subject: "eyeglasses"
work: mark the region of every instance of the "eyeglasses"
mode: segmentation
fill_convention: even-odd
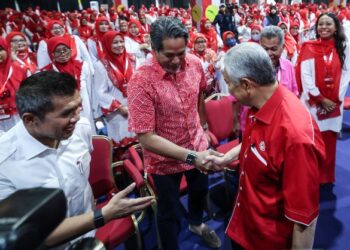
[[[66,54],[72,50],[68,48],[64,48],[60,50],[55,50],[53,54],[55,57],[58,57],[62,55]]]
[[[195,44],[205,44],[207,42],[204,40],[198,40],[200,41],[196,41]]]
[[[57,26],[59,27],[54,27],[51,29],[52,31],[57,30],[61,30],[65,29],[61,26]]]
[[[13,39],[12,38],[11,43],[22,43],[27,42],[23,39]]]

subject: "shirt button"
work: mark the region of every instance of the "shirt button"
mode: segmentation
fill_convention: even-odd
[[[242,177],[244,175],[244,171],[242,171],[241,173]]]
[[[237,207],[241,206],[240,205],[239,201],[237,204]]]
[[[247,153],[244,153],[244,158],[247,158]]]
[[[248,138],[250,141],[251,137],[251,136],[249,136]]]
[[[242,186],[239,187],[240,191],[242,191]]]

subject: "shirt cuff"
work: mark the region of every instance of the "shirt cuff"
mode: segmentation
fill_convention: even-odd
[[[309,215],[307,215],[288,210],[285,211],[285,217],[289,220],[306,226],[310,226],[314,220],[318,217],[319,213],[319,211],[318,209]]]
[[[122,106],[121,103],[116,100],[113,100],[109,108],[108,109],[102,108],[101,109],[103,114],[105,115],[109,113],[113,112],[117,110]]]

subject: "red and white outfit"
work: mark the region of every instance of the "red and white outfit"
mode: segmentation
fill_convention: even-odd
[[[103,48],[105,52],[105,55],[103,59],[95,64],[96,70],[94,79],[94,83],[98,98],[98,103],[106,119],[108,136],[113,139],[117,146],[126,146],[135,141],[135,134],[128,131],[128,118],[122,115],[118,110],[121,106],[128,106],[127,97],[127,86],[134,70],[134,65],[125,49],[122,54],[118,55],[112,52],[111,49],[113,39],[118,35],[123,37],[121,33],[114,31],[108,31],[103,37]]]
[[[66,33],[62,36],[66,36],[70,38],[70,42],[71,46],[70,47],[72,50],[72,57],[75,59],[82,61],[87,62],[91,72],[94,73],[94,69],[90,55],[85,45],[79,37],[77,36]],[[51,61],[50,57],[48,53],[47,44],[47,39],[51,38],[52,36],[51,31],[52,27],[54,24],[58,24],[62,26],[63,27],[65,27],[62,22],[55,20],[51,20],[48,24],[46,28],[47,34],[47,38],[46,40],[42,40],[40,41],[37,53],[37,58],[38,68],[41,69],[47,65],[51,63]]]
[[[130,28],[131,24],[135,24],[137,26],[139,30],[139,34],[135,36],[130,34],[130,31],[126,37],[125,35],[125,46],[126,52],[135,57],[136,69],[138,68],[145,63],[147,57],[147,53],[142,49],[140,47],[141,44],[144,44],[144,41],[142,37],[141,32],[142,28],[140,22],[137,20],[130,20],[128,26],[128,31]]]
[[[325,163],[321,165],[320,172],[320,179],[321,183],[328,183],[335,182],[335,163],[336,143],[337,133],[341,130],[343,115],[343,102],[350,79],[350,45],[346,44],[344,64],[342,69],[340,59],[335,47],[335,42],[332,38],[331,40],[318,40],[305,42],[302,46],[296,70],[297,76],[297,80],[300,80],[302,90],[301,95],[301,100],[306,106],[315,119],[323,135],[326,147],[326,153],[327,157]],[[326,113],[322,107],[321,102],[323,98],[327,98],[336,103],[336,107],[334,111],[330,113]]]
[[[318,168],[324,156],[324,146],[319,129],[310,114],[300,102],[297,97],[283,86],[279,85],[273,94],[259,110],[251,108],[249,112],[245,131],[240,152],[239,189],[234,207],[233,213],[226,232],[231,239],[247,250],[262,249],[291,249],[294,223],[309,225],[316,219],[319,213],[319,183]]]
[[[0,64],[0,132],[5,132],[12,128],[20,119],[17,112],[15,100],[15,96],[20,84],[27,76],[27,69],[19,64],[17,61],[11,62],[11,51],[9,47],[4,39],[0,37],[0,47],[7,51],[7,59]]]
[[[23,51],[16,53],[17,57],[16,59],[19,64],[27,68],[30,72],[32,74],[36,73],[37,69],[36,54],[29,52],[28,46],[27,44],[27,48]],[[18,32],[14,31],[7,35],[6,40],[9,45],[13,37],[17,36],[21,36],[26,42],[26,38],[25,36],[22,32]]]
[[[100,17],[96,20],[95,29],[95,35],[87,40],[87,44],[88,50],[92,59],[93,63],[95,63],[103,58],[104,54],[102,43],[102,38],[105,33],[102,32],[98,29],[102,21],[109,23],[109,20],[105,17]]]
[[[92,131],[95,131],[95,128],[92,111],[92,106],[91,104],[92,100],[91,95],[92,97],[92,76],[87,63],[71,58],[68,62],[64,63],[59,63],[53,60],[53,56],[52,55],[57,46],[62,44],[70,48],[70,41],[68,37],[65,36],[61,37],[53,37],[48,40],[48,49],[52,62],[41,70],[52,70],[58,72],[62,72],[67,73],[74,77],[77,83],[77,87],[80,93],[80,96],[82,100],[82,108],[81,115],[87,118],[91,125]]]

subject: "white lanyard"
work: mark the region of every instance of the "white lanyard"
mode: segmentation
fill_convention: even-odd
[[[12,65],[9,70],[9,72],[6,80],[1,88],[0,92],[1,94],[4,90],[13,72],[13,70]]]
[[[114,70],[121,73],[122,75],[122,72],[111,62],[109,62],[111,66],[113,69]],[[125,76],[124,76],[128,69],[128,64],[129,66],[128,61],[128,59],[126,59],[125,68],[123,76],[125,79]]]
[[[103,48],[102,45],[100,41],[97,41],[98,46],[101,52],[102,50],[103,52]]]
[[[323,58],[326,64],[329,65],[331,64],[333,56],[333,50],[329,56],[324,55]]]

